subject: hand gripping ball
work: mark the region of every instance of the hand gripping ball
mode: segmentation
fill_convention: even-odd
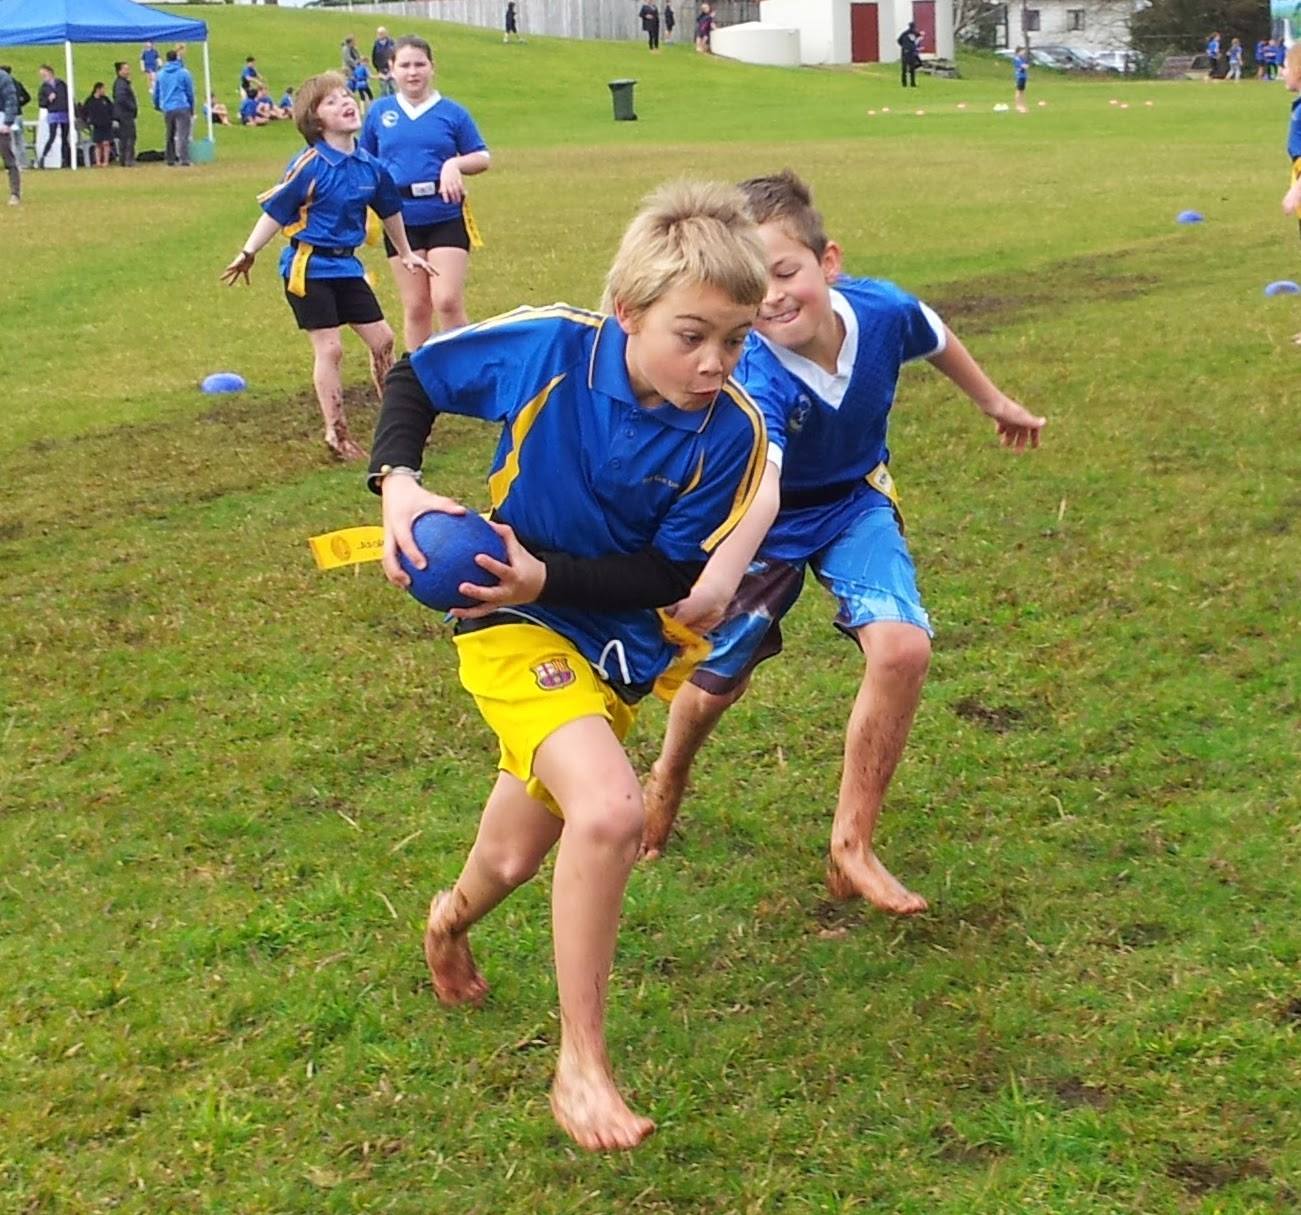
[[[461,595],[457,587],[464,582],[493,587],[499,580],[475,563],[475,555],[484,553],[503,563],[508,562],[504,541],[482,517],[472,512],[458,516],[436,511],[429,511],[417,517],[412,526],[413,540],[428,562],[424,570],[419,570],[399,551],[399,563],[411,579],[410,594],[421,603],[440,612],[459,607],[479,606],[480,601]]]

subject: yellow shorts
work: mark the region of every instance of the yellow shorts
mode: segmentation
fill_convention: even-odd
[[[545,805],[556,817],[564,817],[556,801],[533,773],[534,756],[543,741],[560,726],[589,715],[606,719],[621,743],[635,721],[636,709],[622,700],[596,672],[577,648],[565,638],[542,626],[524,623],[501,625],[455,635],[461,684],[473,696],[484,719],[496,735],[500,746],[499,769],[524,781],[528,794]]]

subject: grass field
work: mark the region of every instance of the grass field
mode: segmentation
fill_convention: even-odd
[[[934,909],[906,924],[826,901],[820,878],[844,717],[860,672],[815,589],[794,613],[786,662],[771,664],[704,754],[675,851],[632,877],[614,984],[611,1036],[617,1071],[660,1132],[637,1154],[595,1159],[572,1152],[545,1109],[557,1033],[544,876],[483,925],[476,944],[495,995],[480,1013],[445,1013],[432,1000],[418,945],[428,894],[454,877],[490,782],[495,749],[456,678],[445,629],[368,569],[325,576],[311,568],[304,537],[376,515],[355,471],[330,465],[320,444],[307,355],[265,256],[248,292],[217,284],[296,140],[289,130],[219,130],[217,164],[191,170],[26,175],[24,207],[0,214],[6,261],[0,426],[0,741],[0,1212],[269,1212],[1285,1212],[1301,1208],[1301,821],[1297,802],[1298,304],[1260,294],[1269,279],[1299,277],[1296,226],[1281,215],[1287,101],[1279,86],[1032,81],[1030,116],[990,112],[1011,91],[1007,66],[973,58],[960,81],[928,81],[907,99],[928,113],[866,114],[902,100],[891,70],[782,72],[604,43],[502,46],[493,32],[416,25],[434,35],[445,91],[470,106],[494,149],[494,170],[474,186],[488,248],[473,261],[471,315],[560,298],[590,306],[619,232],[644,189],[669,175],[737,177],[792,164],[813,182],[852,271],[897,279],[934,304],[1010,392],[1051,419],[1041,453],[1014,460],[932,371],[907,372],[892,427],[894,464],[938,641],[928,691],[883,824],[883,854]],[[346,14],[206,9],[223,99],[250,51],[276,87],[334,62],[342,35],[371,25]],[[492,435],[455,419],[436,433],[437,484],[479,506]],[[612,123],[606,79],[637,75],[639,123]],[[344,365],[358,431],[374,417],[359,345]],[[79,93],[110,73],[118,48],[79,49]],[[195,384],[217,368],[249,377],[243,397],[203,398]],[[664,715],[645,709],[633,753],[648,764]],[[41,51],[5,53],[31,87]],[[383,301],[398,316],[385,266],[374,264]],[[1183,207],[1205,211],[1206,225],[1175,227]],[[140,146],[162,142],[151,116]]]

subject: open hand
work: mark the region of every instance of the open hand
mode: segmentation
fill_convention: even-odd
[[[994,408],[986,411],[995,423],[1002,447],[1013,449],[1019,454],[1025,451],[1027,447],[1038,448],[1040,443],[1040,432],[1046,424],[1046,418],[1033,415],[1016,401],[1004,396]]]
[[[225,269],[221,275],[221,280],[231,287],[242,278],[246,285],[251,285],[250,272],[256,256],[241,249],[240,253]]]
[[[481,601],[482,607],[452,609],[451,614],[460,619],[475,619],[489,614],[501,607],[535,602],[546,583],[546,565],[521,545],[511,526],[489,522],[505,543],[508,562],[504,564],[487,554],[478,554],[475,559],[479,566],[499,579],[498,585],[488,587],[467,582],[459,584],[458,591],[467,597]]]
[[[405,269],[412,273],[418,273],[422,272],[430,276],[437,276],[439,272],[420,254],[413,251],[401,256],[400,260]]]

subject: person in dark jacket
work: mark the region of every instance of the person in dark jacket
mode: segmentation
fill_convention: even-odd
[[[72,155],[69,138],[71,117],[67,85],[55,75],[54,69],[48,65],[41,65],[39,71],[42,82],[38,89],[38,106],[47,111],[47,141],[37,160],[38,167],[42,167],[56,139],[60,140],[61,168],[70,168]]]
[[[672,5],[671,0],[666,0],[663,12],[663,18],[667,41],[672,41],[676,21],[676,17]]]
[[[6,69],[0,67],[0,159],[7,172],[10,192],[9,205],[18,205],[21,199],[21,178],[11,139],[11,132],[17,126],[19,109],[17,88],[13,78]]]
[[[119,163],[123,168],[135,166],[136,123],[138,112],[138,103],[130,79],[131,67],[127,61],[118,61],[115,65],[116,74],[113,85],[113,116],[117,126],[118,153]]]
[[[91,95],[83,102],[82,113],[85,123],[90,128],[94,159],[95,167],[108,167],[112,153],[114,112],[113,101],[107,94],[104,82],[95,82]]]
[[[650,3],[643,3],[640,8],[639,15],[643,29],[648,39],[648,49],[653,52],[658,51],[660,36],[660,15],[657,5]]]
[[[911,21],[897,40],[900,49],[901,87],[916,87],[916,69],[921,64],[920,47],[922,36],[915,23]]]

